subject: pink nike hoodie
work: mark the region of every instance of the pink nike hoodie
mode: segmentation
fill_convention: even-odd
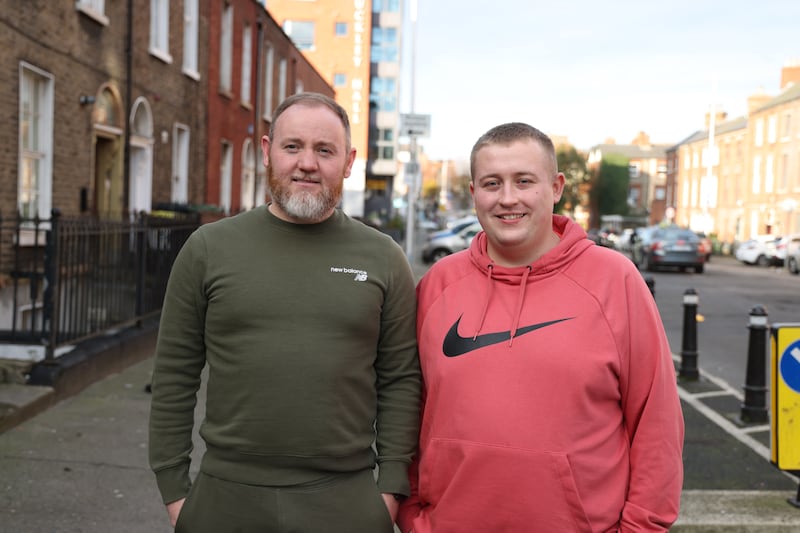
[[[562,241],[529,267],[505,268],[493,264],[486,251],[486,234],[478,233],[469,249],[437,262],[418,284],[417,332],[424,383],[420,448],[410,470],[412,495],[402,505],[397,521],[403,533],[523,532],[534,531],[551,532],[666,531],[678,516],[682,478],[683,421],[670,349],[655,302],[638,270],[626,256],[590,243],[583,229],[566,217],[554,215],[553,224]]]

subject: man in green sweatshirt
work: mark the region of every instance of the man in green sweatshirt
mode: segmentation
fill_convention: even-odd
[[[416,352],[414,279],[402,249],[388,237],[336,209],[355,157],[347,112],[330,98],[314,93],[300,93],[287,98],[275,111],[269,135],[261,139],[272,203],[200,228],[190,237],[173,266],[163,307],[153,375],[149,457],[162,497],[175,530],[194,533],[261,532],[391,533],[400,498],[409,494],[407,470],[417,443],[420,394],[419,365]],[[205,417],[199,429],[206,448],[195,480],[189,474],[196,397],[206,365],[208,369]]]

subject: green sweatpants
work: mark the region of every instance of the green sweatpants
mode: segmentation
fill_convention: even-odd
[[[378,490],[371,469],[356,473],[332,475],[312,482],[286,487],[268,487],[245,485],[216,478],[200,472],[194,482],[177,521],[175,533],[393,533],[393,526],[389,513]]]

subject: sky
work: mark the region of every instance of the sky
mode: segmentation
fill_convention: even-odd
[[[404,29],[400,112],[431,115],[431,136],[417,140],[429,158],[464,160],[478,137],[492,126],[509,121],[524,121],[551,135],[565,136],[577,149],[586,150],[613,137],[618,144],[629,144],[643,130],[654,144],[676,144],[705,126],[705,115],[711,108],[728,113],[728,120],[746,115],[748,97],[761,91],[778,96],[782,66],[800,60],[800,0],[761,0],[747,3],[728,0],[673,0],[665,2],[642,0],[615,0],[607,3],[594,0],[417,0],[417,23]],[[406,0],[406,18],[414,0]]]

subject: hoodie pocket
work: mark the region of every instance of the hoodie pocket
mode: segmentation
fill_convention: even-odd
[[[425,516],[421,521],[438,533],[472,531],[512,532],[529,531],[590,532],[591,528],[582,505],[567,456],[561,453],[537,451],[451,439],[432,439],[420,465],[419,491]]]

